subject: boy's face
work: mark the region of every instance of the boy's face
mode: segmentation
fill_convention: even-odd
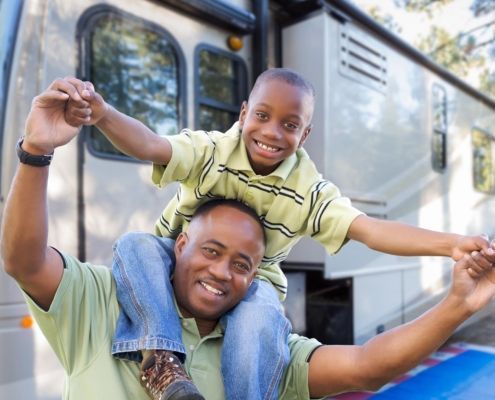
[[[226,206],[219,206],[192,221],[188,228],[186,233],[181,233],[177,239],[175,247],[176,265],[174,276],[174,289],[178,305],[185,317],[195,317],[198,323],[207,324],[212,322],[212,328],[219,317],[239,303],[246,293],[257,272],[257,268],[264,254],[264,246],[262,229],[250,216],[232,207]]]
[[[289,84],[281,80],[272,79],[260,84],[250,96],[249,102],[242,105],[239,121],[240,126],[250,162],[253,169],[257,174],[266,175],[274,171],[282,161],[294,153],[303,145],[311,130],[311,121],[314,105],[314,99],[301,88]]]

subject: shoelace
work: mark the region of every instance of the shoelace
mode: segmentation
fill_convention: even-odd
[[[153,365],[147,366],[143,369],[141,377],[142,382],[145,387],[154,400],[160,400],[160,397],[167,387],[174,381],[190,381],[178,358],[173,353],[166,351],[157,351],[149,358],[154,358],[154,362]]]

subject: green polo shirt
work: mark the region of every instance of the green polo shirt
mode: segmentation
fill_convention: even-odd
[[[64,256],[66,268],[52,303],[48,311],[41,310],[25,293],[26,300],[38,324],[57,356],[66,372],[66,378],[63,399],[78,400],[128,400],[150,399],[139,383],[139,364],[132,362],[117,360],[111,356],[111,342],[120,309],[116,297],[114,280],[108,268],[80,262],[71,256]],[[223,338],[219,324],[210,335],[201,338],[194,319],[182,319],[183,339],[187,352],[186,370],[207,400],[224,400],[223,384],[220,369],[221,349]],[[289,341],[291,353],[291,361],[283,377],[279,390],[280,398],[287,399],[309,399],[308,386],[308,356],[319,345],[318,341],[291,334]]]
[[[309,236],[323,244],[329,254],[335,254],[346,241],[347,232],[351,223],[362,212],[352,207],[349,199],[342,196],[338,188],[328,180],[323,179],[305,151],[301,149],[282,162],[276,170],[267,176],[258,175],[252,170],[244,143],[236,123],[227,133],[183,130],[179,135],[168,137],[172,147],[172,158],[167,166],[153,165],[152,181],[160,187],[176,181],[181,182],[176,196],[168,204],[156,224],[156,233],[161,236],[174,238],[186,228],[194,212],[199,205],[214,197],[239,200],[253,208],[261,218],[267,237],[267,248],[259,270],[259,276],[270,281],[279,291],[283,300],[287,290],[287,281],[278,264],[288,256],[290,250],[302,236]]]

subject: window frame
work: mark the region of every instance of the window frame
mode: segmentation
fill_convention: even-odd
[[[178,134],[182,128],[187,127],[187,68],[185,56],[179,43],[167,29],[161,26],[156,23],[109,5],[96,5],[88,9],[80,18],[77,25],[76,34],[76,40],[79,46],[79,56],[77,73],[77,77],[82,80],[87,80],[91,66],[91,36],[98,21],[101,17],[112,16],[139,24],[166,39],[174,49],[177,58],[178,84]],[[90,154],[97,158],[118,161],[137,163],[145,163],[146,161],[138,160],[123,154],[122,155],[106,153],[95,149],[90,138],[90,131],[91,127],[84,127],[80,135],[82,141]]]
[[[231,113],[240,113],[240,109],[243,101],[247,100],[247,67],[244,59],[238,55],[206,43],[199,43],[196,47],[194,53],[194,123],[195,129],[199,130],[204,129],[200,124],[200,107],[203,105]],[[238,74],[237,81],[239,89],[237,94],[239,103],[238,105],[230,105],[208,97],[202,96],[200,93],[200,76],[199,72],[200,54],[204,50],[224,56],[232,60],[237,63],[237,70]]]

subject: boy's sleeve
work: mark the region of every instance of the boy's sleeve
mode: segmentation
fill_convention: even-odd
[[[180,134],[168,137],[172,148],[172,155],[168,165],[163,165],[153,164],[152,177],[152,182],[160,188],[161,188],[172,182],[181,182],[186,180],[190,177],[197,177],[203,165],[211,159],[215,144],[210,133],[203,131],[197,131],[183,130]]]
[[[313,188],[309,214],[305,234],[311,237],[321,243],[329,254],[335,254],[348,241],[347,236],[349,227],[356,217],[364,213],[353,207],[349,198],[342,196],[339,190],[335,185],[328,181],[321,181]]]
[[[47,339],[62,365],[68,374],[74,373],[86,367],[98,353],[102,347],[108,343],[113,333],[113,326],[118,315],[118,306],[115,298],[114,287],[110,271],[105,267],[100,267],[82,263],[72,257],[64,256],[66,268],[63,273],[62,279],[48,311],[41,309],[24,291],[23,293],[29,308],[41,330]]]

